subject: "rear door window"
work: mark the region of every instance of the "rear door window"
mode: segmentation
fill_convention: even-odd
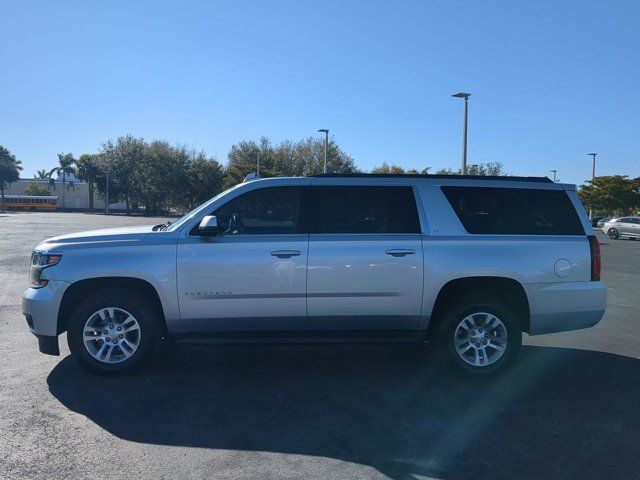
[[[535,235],[584,235],[585,233],[578,215],[569,197],[564,191],[535,189],[479,187],[463,187],[445,186],[441,189],[467,232],[474,234],[512,234]]]
[[[303,222],[305,231],[309,233],[346,233],[375,234],[404,233],[420,233],[420,228],[416,204],[412,187],[391,186],[312,186],[305,192]]]

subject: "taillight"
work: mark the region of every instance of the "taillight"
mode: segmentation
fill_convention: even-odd
[[[595,236],[588,236],[589,244],[590,248],[591,262],[591,281],[599,281],[601,277],[601,259],[600,246],[598,240]]]

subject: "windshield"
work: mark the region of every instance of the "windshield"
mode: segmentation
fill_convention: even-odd
[[[214,202],[242,185],[241,183],[222,192],[217,195],[211,199],[196,207],[184,215],[174,222],[169,225],[166,231],[174,231],[181,227],[185,223],[189,221],[193,218],[197,216],[204,211]]]

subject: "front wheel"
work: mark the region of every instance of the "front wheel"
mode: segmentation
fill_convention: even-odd
[[[612,228],[608,230],[607,234],[610,239],[615,240],[619,238],[619,233],[616,228]]]
[[[67,337],[70,350],[81,366],[94,373],[103,374],[114,374],[133,370],[149,358],[159,342],[161,336],[158,326],[158,309],[150,302],[139,294],[135,296],[126,291],[116,290],[106,290],[95,293],[80,303],[73,312],[69,321]]]
[[[446,361],[468,373],[479,375],[493,374],[507,367],[516,357],[520,349],[522,341],[522,331],[520,323],[510,307],[497,298],[487,295],[467,295],[459,300],[458,305],[449,307],[442,317],[438,337],[439,347]]]

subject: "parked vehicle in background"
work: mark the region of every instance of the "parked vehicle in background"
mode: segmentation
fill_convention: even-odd
[[[8,195],[4,195],[4,207],[9,210],[43,211],[54,211],[59,209],[58,204],[58,196],[19,195],[6,194]]]
[[[596,227],[601,228],[606,222],[611,220],[611,217],[603,217],[597,221]]]
[[[633,238],[640,238],[640,217],[636,216],[629,216],[627,217],[615,218],[605,222],[602,228],[602,232],[606,234],[611,239],[617,239],[622,237]]]
[[[606,288],[600,280],[600,248],[574,186],[554,183],[546,178],[419,175],[330,175],[302,178],[274,178],[249,181],[227,190],[171,224],[92,231],[49,238],[35,248],[31,262],[31,287],[23,294],[23,313],[43,353],[59,355],[58,335],[66,330],[70,351],[82,366],[97,373],[115,373],[131,369],[150,358],[160,340],[228,342],[430,342],[450,364],[476,375],[495,373],[510,364],[519,352],[523,332],[535,335],[590,327],[600,322],[606,306]]]
[[[599,221],[605,217],[599,216],[590,217],[591,226],[596,227]]]

